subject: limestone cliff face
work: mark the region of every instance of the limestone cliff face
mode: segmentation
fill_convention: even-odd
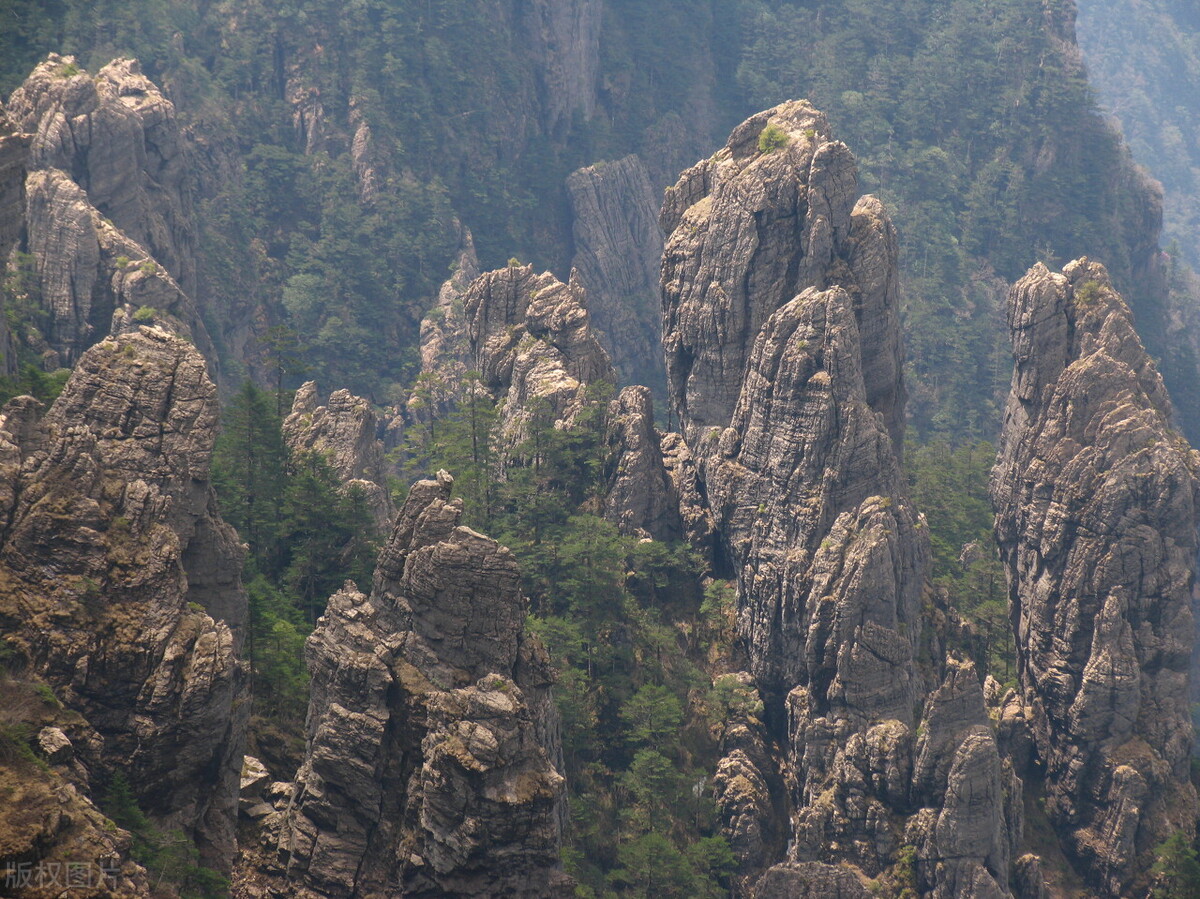
[[[268,822],[259,866],[241,871],[234,894],[241,896],[352,897],[398,893],[407,896],[546,897],[571,895],[570,881],[559,870],[564,784],[547,657],[539,642],[523,632],[525,609],[516,561],[505,547],[458,524],[462,502],[449,500],[452,478],[440,472],[437,480],[414,484],[379,563],[369,597],[350,585],[334,596],[305,649],[312,682],[306,754],[285,807]]]
[[[333,392],[324,406],[319,404],[315,382],[307,382],[296,391],[291,412],[283,423],[283,436],[292,453],[316,452],[325,457],[346,488],[360,490],[381,533],[386,532],[395,511],[386,484],[386,474],[382,444],[378,437],[378,420],[368,401],[343,389]]]
[[[717,777],[718,807],[748,883],[764,870],[756,895],[861,896],[858,878],[832,877],[829,865],[844,864],[900,885],[901,846],[914,846],[912,877],[925,895],[972,897],[1009,896],[1012,828],[1005,801],[1012,784],[985,714],[982,689],[972,666],[948,660],[941,688],[929,698],[915,659],[921,626],[920,601],[929,555],[926,525],[906,497],[899,462],[904,410],[894,232],[880,203],[872,197],[857,198],[855,161],[846,146],[831,139],[825,118],[805,102],[790,102],[753,117],[733,131],[726,148],[686,172],[667,195],[661,219],[669,237],[661,275],[669,388],[723,554],[738,583],[738,634],[749,660],[748,680],[766,704],[763,731],[733,722]],[[777,765],[787,786],[788,810],[772,806]]]
[[[524,31],[535,67],[539,106],[546,132],[560,136],[571,126],[573,116],[589,121],[596,108],[600,69],[600,41],[603,10],[603,0],[534,0],[534,2],[515,4],[519,27]]]
[[[43,301],[50,315],[46,342],[61,364],[73,364],[85,349],[108,334],[121,331],[137,308],[153,307],[142,319],[164,318],[175,332],[188,334],[206,351],[210,344],[192,300],[196,284],[196,236],[186,148],[171,104],[143,74],[136,60],[118,59],[93,76],[81,70],[72,58],[51,54],[12,96],[8,111],[19,129],[32,135],[24,215],[25,249],[33,258]]]
[[[642,161],[633,154],[619,160],[578,170],[566,180],[572,209],[575,252],[571,263],[587,293],[591,318],[622,384],[638,384],[650,387],[661,400],[665,394],[659,299],[659,275],[664,241],[658,223],[658,204]]]
[[[0,539],[0,630],[26,663],[85,722],[77,748],[97,790],[117,771],[126,777],[143,809],[156,821],[194,836],[208,865],[228,869],[232,860],[238,781],[244,737],[243,669],[237,658],[247,603],[238,578],[243,554],[234,532],[217,514],[208,468],[217,424],[216,391],[194,346],[155,327],[106,339],[85,353],[58,400],[41,419],[35,400],[13,399],[0,414],[0,506],[5,524]]]
[[[1010,322],[1016,363],[992,494],[997,513],[996,531],[1008,577],[1021,692],[1038,759],[1045,767],[1047,810],[1067,852],[1101,896],[1144,895],[1152,848],[1173,831],[1193,832],[1198,800],[1187,775],[1193,736],[1188,711],[1188,667],[1195,632],[1190,601],[1196,566],[1200,457],[1173,428],[1170,402],[1160,377],[1133,328],[1130,312],[1100,265],[1083,258],[1055,274],[1039,264],[1010,292]]]

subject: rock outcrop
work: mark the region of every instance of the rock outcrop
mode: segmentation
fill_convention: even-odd
[[[360,490],[379,532],[386,533],[395,511],[388,491],[382,441],[378,438],[379,423],[369,401],[344,389],[333,392],[324,406],[319,404],[315,383],[310,381],[302,385],[295,394],[292,409],[282,426],[285,442],[292,453],[318,453],[326,459],[347,490]]]
[[[724,148],[682,174],[677,184],[667,191],[660,222],[668,238],[662,267],[663,333],[671,400],[686,437],[695,449],[707,427],[725,428],[734,414],[755,342],[768,318],[807,287],[824,288],[835,283],[851,294],[860,324],[866,392],[874,409],[884,413],[890,434],[898,434],[904,397],[896,300],[895,237],[879,202],[867,196],[857,203],[857,167],[847,146],[831,139],[827,119],[805,101],[793,101],[755,115],[735,129]],[[875,305],[865,314],[860,307],[864,301]]]
[[[916,722],[927,688],[916,664],[921,598],[929,554],[926,525],[907,498],[898,458],[903,437],[904,397],[894,232],[879,201],[857,195],[856,164],[846,146],[831,139],[825,118],[805,102],[790,102],[754,116],[734,130],[726,147],[686,172],[667,194],[661,220],[669,237],[661,275],[669,392],[695,463],[697,487],[711,511],[721,555],[738,582],[738,634],[749,661],[749,673],[766,706],[761,739],[728,739],[717,779],[718,807],[748,881],[764,870],[754,895],[863,896],[860,879],[835,864],[902,886],[906,878],[937,897],[1009,897],[1011,824],[1006,817],[1009,780],[984,709],[983,694],[973,667],[948,661],[945,685],[926,702],[922,728]],[[767,809],[763,787],[776,765],[783,771],[789,809]],[[761,759],[774,746],[774,765]]]
[[[614,384],[615,373],[589,322],[585,291],[575,277],[566,285],[549,273],[535,274],[532,266],[511,266],[483,274],[471,284],[462,299],[470,354],[483,385],[498,402],[500,431],[506,443],[515,444],[525,432],[528,419],[544,410],[556,422],[568,424],[586,403],[588,386],[603,383]]]
[[[196,238],[187,154],[172,105],[142,73],[136,60],[117,59],[92,76],[78,66],[73,58],[51,54],[12,95],[8,112],[19,129],[32,135],[24,215],[25,245],[21,248],[31,256],[43,303],[50,316],[44,342],[57,358],[48,363],[73,364],[84,350],[108,334],[120,332],[141,309],[137,323],[165,319],[172,330],[190,336],[205,352],[211,347],[192,298],[196,287]]]
[[[1008,895],[1011,858],[1022,837],[1022,784],[1007,761],[1002,761],[985,706],[983,689],[973,663],[949,659],[944,683],[928,697],[918,733],[911,772],[911,800],[919,809],[906,827],[905,842],[914,848],[918,887],[923,895],[946,899],[962,896],[997,897]]]
[[[115,895],[140,899],[151,896],[151,877],[133,858],[131,834],[114,826],[93,801],[93,779],[79,757],[87,757],[98,736],[78,714],[60,705],[46,683],[21,670],[18,663],[13,671],[0,670],[0,796],[4,797],[0,819],[0,879],[5,895],[23,899],[54,899],[65,894],[87,899],[106,899]]]
[[[451,277],[440,288],[437,303],[421,322],[420,348],[422,376],[431,389],[420,389],[425,385],[420,385],[407,404],[407,411],[414,420],[424,420],[429,414],[442,414],[462,398],[469,385],[469,374],[473,371],[474,359],[468,339],[464,297],[480,273],[471,233],[463,228],[462,243]]]
[[[524,632],[525,605],[515,559],[505,547],[459,524],[461,501],[450,499],[452,479],[442,471],[436,480],[414,484],[381,557],[369,597],[350,584],[333,597],[305,649],[312,680],[305,759],[283,809],[268,819],[257,866],[240,871],[235,896],[360,897],[379,895],[489,897],[550,897],[571,895],[570,881],[560,871],[559,855],[564,808],[557,719],[550,696],[548,659],[539,642]]]
[[[688,535],[680,510],[681,502],[678,488],[668,472],[664,460],[661,435],[654,426],[652,397],[649,387],[632,386],[626,388],[610,403],[608,411],[608,432],[609,458],[606,474],[607,484],[604,493],[604,516],[618,526],[622,533],[667,541],[680,541]]]
[[[248,607],[239,579],[243,553],[234,532],[217,514],[208,472],[217,423],[217,397],[202,357],[192,345],[159,329],[144,327],[101,342],[84,354],[58,401],[39,419],[40,405],[30,398],[15,398],[0,412],[0,505],[5,526],[0,537],[0,630],[7,645],[86,723],[87,738],[76,741],[76,750],[98,789],[116,772],[126,778],[143,810],[156,822],[194,837],[206,864],[227,870],[232,862],[238,782],[245,728],[244,671],[237,655]]]
[[[1046,808],[1067,853],[1100,896],[1145,896],[1153,848],[1173,832],[1193,833],[1197,816],[1197,796],[1188,776],[1193,737],[1188,708],[1189,660],[1195,638],[1190,596],[1196,568],[1200,457],[1173,428],[1171,404],[1160,376],[1133,328],[1130,312],[1100,265],[1083,258],[1054,274],[1039,263],[1010,292],[1010,323],[1016,364],[992,489],[998,542],[1007,572],[1022,699],[1037,757],[1045,769]]]
[[[173,105],[144,74],[136,60],[121,57],[101,69],[94,77],[80,68],[74,58],[50,54],[12,95],[8,109],[23,131],[33,134],[31,170],[61,170],[84,191],[93,206],[164,266],[185,291],[194,291],[196,233],[186,153]]]
[[[658,222],[658,203],[641,160],[633,155],[611,162],[598,164],[575,171],[566,181],[572,209],[575,252],[571,264],[587,293],[589,314],[602,344],[609,354],[621,385],[637,384],[650,387],[660,402],[666,397],[661,336],[661,316],[659,300],[659,275],[664,241]]]

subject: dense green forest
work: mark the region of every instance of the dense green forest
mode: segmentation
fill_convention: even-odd
[[[595,84],[571,108],[549,97],[543,75],[548,51],[522,23],[522,10],[500,0],[394,0],[180,3],[3,0],[0,4],[0,88],[11,89],[49,49],[75,53],[93,70],[118,53],[134,53],[170,93],[199,145],[204,307],[231,385],[263,369],[261,345],[237,338],[249,320],[294,328],[316,376],[388,403],[403,395],[414,376],[417,325],[458,246],[460,225],[471,228],[485,268],[515,256],[565,275],[572,247],[563,180],[575,167],[634,151],[642,155],[660,189],[751,111],[800,95],[821,106],[860,159],[863,188],[881,194],[894,214],[901,241],[912,376],[910,416],[921,438],[960,442],[994,437],[1007,370],[1002,305],[1004,286],[1038,259],[1057,264],[1086,253],[1104,260],[1139,313],[1140,328],[1155,352],[1161,352],[1163,279],[1152,263],[1154,233],[1143,207],[1147,196],[1119,141],[1101,120],[1061,12],[1036,0],[907,0],[898,3],[692,0],[652,10],[633,0],[607,2],[599,28]],[[370,135],[367,157],[350,152],[359,133]],[[1192,392],[1176,388],[1176,402],[1188,410]]]

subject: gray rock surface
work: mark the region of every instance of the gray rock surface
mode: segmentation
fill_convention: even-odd
[[[378,437],[378,420],[369,402],[343,389],[334,391],[324,405],[320,406],[315,383],[309,381],[296,391],[291,412],[282,424],[284,439],[291,453],[317,453],[325,457],[346,488],[360,490],[380,533],[386,533],[395,512],[388,489],[382,443]]]
[[[676,185],[667,191],[660,221],[667,238],[662,270],[663,336],[672,402],[686,437],[694,444],[705,427],[724,427],[733,415],[755,341],[769,316],[809,286],[823,289],[833,282],[856,294],[860,288],[880,295],[870,299],[881,318],[865,330],[864,357],[872,360],[868,381],[872,397],[882,389],[903,395],[898,370],[888,379],[873,368],[899,359],[899,337],[890,320],[895,316],[895,242],[878,202],[870,202],[852,239],[852,217],[858,197],[856,163],[845,145],[831,139],[827,119],[805,101],[792,101],[755,115],[734,129],[725,148],[683,173]],[[774,134],[774,148],[759,149],[760,140]],[[875,346],[878,337],[891,342],[891,347]]]
[[[603,10],[602,0],[535,0],[515,5],[519,27],[524,30],[535,68],[539,105],[547,132],[561,135],[570,125],[574,116],[589,121],[595,109],[599,84],[600,56],[600,38]]]
[[[480,274],[472,234],[464,227],[461,231],[461,244],[452,275],[440,288],[437,302],[422,320],[420,334],[421,373],[414,391],[388,423],[385,443],[389,449],[400,445],[407,422],[427,423],[431,415],[442,416],[454,408],[474,385],[473,374],[475,362],[467,332],[464,296]]]
[[[781,856],[763,834],[785,833],[788,863],[762,873],[754,895],[864,896],[867,877],[900,887],[907,845],[923,892],[941,897],[1008,897],[1012,836],[1021,823],[1007,820],[1021,785],[1001,758],[972,665],[949,661],[944,686],[925,701],[925,675],[917,670],[921,599],[929,558],[927,526],[907,498],[898,458],[903,439],[904,399],[895,234],[879,201],[857,195],[856,165],[846,146],[831,139],[825,118],[805,102],[790,102],[755,116],[734,130],[726,147],[685,173],[666,197],[661,221],[668,233],[662,285],[669,388],[693,462],[697,491],[710,510],[721,554],[735,574],[738,590],[738,634],[765,705],[766,739],[727,746],[716,781],[718,811],[748,881]],[[773,769],[782,770],[788,808],[766,809],[764,786]],[[748,747],[773,745],[776,758],[763,762]],[[915,727],[923,699],[926,718]]]
[[[665,375],[662,352],[659,277],[664,241],[658,222],[659,202],[652,189],[644,165],[635,154],[612,162],[600,163],[578,170],[566,180],[572,210],[575,253],[571,263],[587,293],[589,313],[601,343],[607,351],[622,385],[638,384],[650,387],[660,402],[665,398]]]
[[[587,307],[586,292],[575,277],[566,285],[549,273],[535,274],[532,266],[511,266],[483,274],[470,285],[463,298],[466,333],[472,359],[485,387],[498,402],[500,432],[510,445],[518,442],[530,417],[543,405],[555,422],[568,424],[585,403],[588,385],[616,383],[612,365],[591,327]]]
[[[1046,808],[1067,853],[1100,896],[1143,896],[1154,847],[1173,832],[1193,833],[1198,801],[1188,773],[1193,737],[1188,708],[1189,660],[1195,636],[1190,597],[1196,567],[1200,457],[1173,428],[1171,405],[1160,376],[1134,330],[1129,309],[1113,289],[1103,266],[1082,258],[1054,274],[1039,263],[1010,292],[1010,319],[1015,367],[999,457],[992,481],[997,537],[1008,576],[1022,696],[1038,759],[1045,766]]]
[[[960,896],[997,897],[1008,896],[1011,833],[1020,831],[1021,821],[1005,819],[1012,806],[1006,800],[1005,789],[1011,789],[1011,770],[1004,767],[985,707],[983,690],[973,664],[949,659],[945,681],[927,700],[916,746],[911,789],[914,803],[929,811],[913,816],[906,833],[906,842],[917,848],[919,882],[925,894],[941,899],[953,899]]]
[[[85,191],[91,204],[164,267],[186,292],[194,292],[196,233],[186,150],[172,104],[143,73],[136,59],[118,58],[92,75],[79,68],[74,58],[51,54],[12,95],[8,109],[23,131],[33,134],[30,169],[63,171]]]
[[[333,597],[305,649],[312,680],[305,758],[285,809],[267,820],[257,862],[239,869],[234,896],[362,897],[396,893],[407,896],[546,897],[571,895],[571,884],[559,869],[564,790],[555,710],[550,697],[548,659],[539,642],[523,632],[525,610],[516,563],[509,550],[459,524],[462,502],[449,500],[452,480],[446,473],[414,485],[380,559],[369,597],[350,584]]]
[[[117,770],[125,775],[143,809],[157,822],[195,837],[206,864],[227,870],[232,862],[238,782],[245,728],[244,668],[236,657],[246,616],[246,598],[239,581],[243,553],[233,530],[218,517],[208,468],[217,424],[216,390],[207,375],[204,360],[193,346],[154,327],[106,339],[85,353],[57,401],[38,422],[38,403],[28,398],[13,399],[0,414],[0,501],[6,526],[0,541],[0,629],[67,707],[82,715],[91,737],[73,743],[86,768],[99,777]]]
[[[668,541],[682,540],[686,535],[677,487],[664,464],[661,436],[654,425],[651,389],[642,385],[624,388],[608,408],[608,434],[609,456],[603,514],[625,534]]]
[[[706,500],[701,493],[698,467],[695,458],[683,437],[675,432],[668,432],[660,435],[660,446],[663,456],[663,465],[673,485],[688,542],[707,558],[713,557],[716,538],[715,524]]]
[[[93,76],[79,68],[74,59],[51,54],[12,95],[8,113],[18,128],[31,134],[22,250],[32,255],[42,299],[50,314],[44,347],[57,355],[49,364],[74,364],[85,349],[104,337],[149,321],[160,321],[192,340],[211,357],[208,335],[192,300],[196,289],[196,240],[188,152],[172,105],[131,59],[117,59]]]

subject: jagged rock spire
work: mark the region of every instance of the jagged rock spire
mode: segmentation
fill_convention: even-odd
[[[929,555],[926,525],[908,500],[899,464],[904,400],[894,232],[879,201],[857,195],[856,163],[846,146],[832,139],[825,117],[801,100],[759,113],[734,130],[726,147],[688,171],[667,195],[661,220],[668,235],[663,268],[664,331],[670,396],[693,454],[724,554],[738,584],[738,635],[749,659],[751,682],[765,700],[764,722],[734,722],[716,783],[718,807],[743,865],[744,888],[761,895],[863,895],[857,878],[838,875],[834,864],[851,865],[868,877],[896,878],[895,865],[911,864],[914,883],[926,894],[979,898],[1008,896],[1010,848],[1006,801],[1012,783],[988,724],[978,677],[970,664],[947,662],[946,684],[926,702],[920,737],[916,721],[926,689],[915,659],[921,625],[920,601]],[[791,807],[783,814],[771,801],[779,786],[778,763]],[[904,844],[912,846],[910,862],[900,860]]]
[[[1191,596],[1196,572],[1200,458],[1173,426],[1171,404],[1158,372],[1135,332],[1129,307],[1113,289],[1103,265],[1082,258],[1055,274],[1039,263],[1011,289],[1009,318],[1016,364],[991,491],[996,511],[996,535],[1007,572],[1022,697],[1040,762],[1045,766],[1047,811],[1070,857],[1102,897],[1145,896],[1154,847],[1174,832],[1193,833],[1199,805],[1188,775],[1193,736],[1188,707],[1189,660],[1194,642]]]

